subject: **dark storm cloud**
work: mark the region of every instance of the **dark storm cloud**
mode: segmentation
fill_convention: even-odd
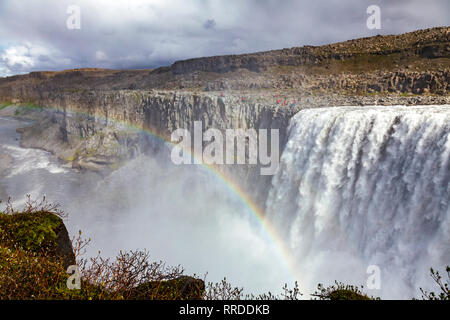
[[[81,67],[129,68],[146,68],[169,64],[176,60],[201,56],[250,52],[311,44],[317,45],[370,35],[401,33],[436,26],[449,25],[450,0],[425,1],[419,0],[332,0],[326,1],[276,0],[147,0],[124,1],[88,0],[33,0],[27,1],[1,0],[0,5],[0,76],[39,70],[54,70]],[[373,3],[381,7],[382,30],[370,30],[366,27],[367,7]],[[81,11],[81,29],[67,29],[66,22],[70,15],[67,11],[70,5],[77,5]]]

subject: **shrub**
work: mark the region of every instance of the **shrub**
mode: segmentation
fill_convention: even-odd
[[[422,299],[427,300],[450,300],[450,293],[449,289],[450,281],[450,266],[446,266],[447,280],[446,278],[445,284],[442,280],[442,277],[438,271],[436,271],[432,268],[430,268],[430,275],[434,281],[438,286],[440,290],[441,291],[437,293],[431,292],[427,292],[421,288],[420,289],[422,293]]]
[[[167,266],[162,261],[152,262],[148,251],[137,251],[121,252],[113,259],[100,257],[83,258],[91,239],[83,239],[81,232],[70,242],[62,218],[66,216],[57,205],[49,205],[44,198],[41,202],[33,201],[28,197],[25,207],[19,211],[14,209],[9,199],[4,212],[0,212],[0,299],[52,299],[111,300],[238,300],[246,299],[259,300],[299,300],[302,296],[297,281],[292,289],[286,283],[279,296],[270,292],[258,295],[244,294],[242,288],[232,286],[225,277],[220,283],[209,282],[206,288],[204,280],[185,275],[181,266],[171,267]],[[365,288],[336,282],[328,288],[320,284],[312,296],[321,300],[371,300],[380,298],[370,297],[362,291]],[[420,288],[424,300],[449,300],[450,267],[446,266],[447,278],[444,282],[439,272],[431,269],[431,277],[441,290],[437,293],[427,292]],[[81,288],[70,290],[67,285],[70,276],[66,271],[68,265],[72,265],[77,263],[80,275]]]
[[[65,289],[66,283],[68,276],[61,262],[43,254],[25,250],[21,248],[11,248],[0,244],[0,299],[16,300],[33,299],[62,299],[61,290]]]
[[[168,267],[162,262],[150,262],[148,252],[140,251],[120,252],[114,260],[97,257],[86,259],[81,258],[90,240],[81,239],[81,231],[77,239],[73,239],[73,246],[67,234],[67,241],[61,239],[62,229],[67,233],[61,218],[65,214],[58,209],[59,205],[49,205],[44,199],[40,202],[32,201],[29,195],[25,208],[19,211],[14,209],[9,199],[5,211],[0,213],[0,299],[159,299],[202,299],[204,294],[204,282],[198,279],[184,276],[182,267]],[[67,285],[69,275],[65,269],[74,263],[77,256],[81,279],[81,289],[70,290]],[[67,248],[70,253],[67,258]]]
[[[150,262],[148,251],[138,251],[122,252],[121,250],[114,260],[99,256],[88,259],[80,259],[78,263],[82,280],[84,285],[82,289],[85,295],[92,298],[123,299],[169,300],[179,299],[180,300],[196,297],[202,297],[204,291],[199,284],[197,291],[188,286],[187,279],[183,274],[183,269],[180,267],[168,267],[162,262]],[[185,289],[189,287],[193,290]]]
[[[13,104],[11,101],[6,101],[8,102],[4,102],[0,104],[0,110],[1,110]]]
[[[350,285],[346,285],[340,282],[335,281],[335,284],[327,287],[325,287],[320,283],[316,292],[311,296],[319,298],[319,300],[371,300],[375,298],[372,298],[363,293],[363,287],[360,288],[356,286]]]

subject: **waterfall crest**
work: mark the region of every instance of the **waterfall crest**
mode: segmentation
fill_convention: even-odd
[[[431,266],[439,267],[450,262],[450,105],[443,106],[387,107],[339,107],[302,110],[292,118],[288,129],[289,138],[281,157],[279,169],[273,179],[267,202],[267,211],[271,220],[279,229],[295,255],[300,270],[308,273],[308,280],[322,282],[336,280],[351,281],[365,285],[367,265],[378,265],[382,272],[381,294],[385,296],[406,298],[419,295],[418,285],[430,282],[427,271]]]

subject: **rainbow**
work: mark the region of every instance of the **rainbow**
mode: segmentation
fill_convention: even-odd
[[[274,243],[280,254],[285,265],[294,279],[300,279],[296,265],[296,264],[290,249],[285,244],[278,232],[270,223],[260,207],[248,196],[246,192],[223,173],[218,170],[212,165],[203,163],[198,166],[210,172],[233,193],[257,220],[260,224],[272,243]],[[95,120],[101,120],[115,123],[136,131],[145,133],[147,135],[160,141],[172,145],[176,144],[161,134],[155,132],[150,129],[141,127],[125,121],[119,121],[115,119],[106,118],[102,116],[95,115]],[[84,116],[92,116],[83,112],[71,110],[69,111],[65,110],[71,115]],[[45,107],[39,110],[58,111],[59,113],[62,109]],[[199,158],[200,156],[195,155],[193,151],[183,150],[183,151],[188,151],[193,158]]]

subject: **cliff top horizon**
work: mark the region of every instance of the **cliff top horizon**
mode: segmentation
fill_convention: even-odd
[[[277,49],[236,54],[214,55],[177,60],[169,66],[171,67],[178,65],[176,64],[206,59],[233,57],[244,57],[256,55],[287,54],[294,51],[302,49],[307,53],[308,49],[315,53],[330,51],[355,54],[364,52],[373,54],[377,52],[382,52],[391,49],[399,49],[399,45],[410,46],[416,42],[427,42],[431,40],[437,40],[441,35],[443,40],[447,42],[450,41],[450,26],[436,27],[421,29],[405,33],[384,35],[379,34],[374,36],[356,38],[317,46],[313,45],[294,46],[289,48]],[[162,65],[156,68],[100,68],[95,66],[91,66],[48,71],[50,70],[31,71],[29,73],[0,77],[0,79],[7,78],[11,78],[24,75],[40,73],[61,73],[79,71],[91,72],[114,71],[139,71],[143,70],[148,71],[170,67]],[[393,43],[388,42],[393,41]]]
[[[85,90],[153,90],[236,91],[293,91],[297,93],[311,93],[364,94],[389,91],[410,92],[414,94],[446,94],[450,67],[450,26],[444,26],[419,30],[397,35],[380,35],[349,40],[321,46],[307,46],[245,54],[214,56],[175,61],[172,65],[151,69],[123,69],[81,68],[58,71],[37,71],[26,74],[0,78],[0,94],[4,97],[21,88],[38,88],[42,92],[52,91],[77,92]],[[429,88],[423,91],[414,88],[413,82],[438,83],[436,88]],[[391,87],[396,87],[399,81],[411,83],[412,87],[408,89],[399,88],[390,90],[384,83],[391,82]]]

